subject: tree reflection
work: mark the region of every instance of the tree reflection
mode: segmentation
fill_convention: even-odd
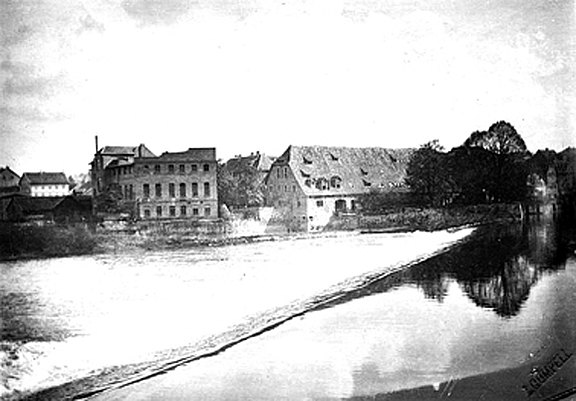
[[[456,279],[465,293],[476,305],[494,310],[499,316],[506,317],[514,316],[519,312],[524,301],[528,298],[531,287],[537,282],[544,269],[556,268],[565,259],[558,244],[559,233],[553,221],[536,221],[529,224],[523,224],[484,228],[479,229],[470,241],[453,251],[436,257],[409,271],[409,279],[416,283],[427,298],[443,301],[450,279]]]

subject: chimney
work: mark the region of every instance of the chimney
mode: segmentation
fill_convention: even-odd
[[[141,158],[142,156],[142,150],[143,144],[140,144],[138,147],[138,157]]]
[[[96,152],[97,154],[99,149],[98,144],[98,137],[99,136],[95,135],[95,142]]]

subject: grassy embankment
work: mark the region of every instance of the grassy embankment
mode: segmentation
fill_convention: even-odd
[[[9,260],[67,256],[88,254],[95,253],[98,243],[96,236],[84,226],[63,226],[53,225],[43,226],[12,224],[7,223],[0,225],[0,260]]]
[[[413,208],[381,215],[371,216],[363,216],[358,219],[358,229],[371,230],[388,229],[392,230],[396,229],[400,231],[411,230],[432,231],[446,229],[468,225],[477,224],[488,223],[496,221],[520,219],[520,211],[518,205],[476,205],[471,206],[436,209],[429,208],[423,209],[417,209]]]
[[[232,245],[275,240],[275,236],[254,236],[235,238],[225,235],[199,236],[194,232],[163,230],[159,231],[145,230],[137,234],[125,234],[105,230],[93,231],[84,226],[66,226],[54,225],[42,226],[11,224],[1,224],[0,229],[0,260],[11,260],[69,256],[100,253],[124,252],[128,250],[153,250],[186,248],[198,246],[211,246]],[[355,216],[352,220],[340,221],[327,227],[329,231],[357,229],[371,231],[407,231],[418,230],[431,231],[514,218],[519,218],[514,213],[516,209],[512,206],[481,205],[462,208],[444,209],[407,209],[403,211],[374,216]]]

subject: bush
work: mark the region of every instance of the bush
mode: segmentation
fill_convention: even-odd
[[[41,226],[14,224],[2,224],[0,227],[0,259],[10,259],[24,257],[48,257],[63,256],[87,254],[92,252],[96,249],[97,242],[93,234],[84,226]]]

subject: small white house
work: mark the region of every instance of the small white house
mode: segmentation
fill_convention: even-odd
[[[50,172],[27,172],[23,174],[19,184],[22,192],[34,197],[42,197],[65,196],[70,193],[69,182],[64,173],[60,172],[56,173]]]

